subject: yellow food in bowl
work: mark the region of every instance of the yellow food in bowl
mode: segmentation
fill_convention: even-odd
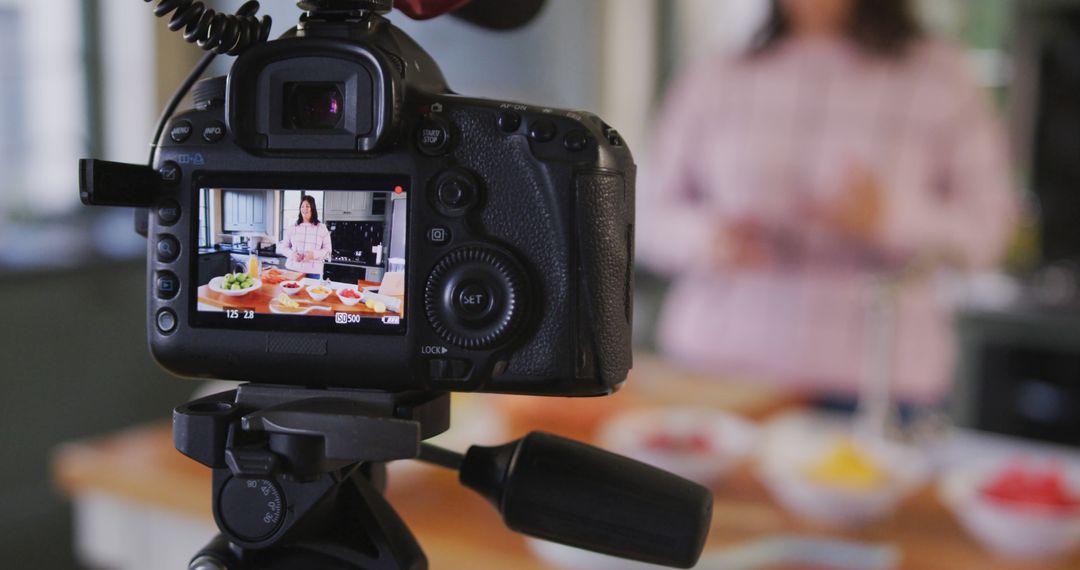
[[[320,286],[309,290],[311,293],[319,295],[327,295],[331,292],[329,290],[325,288]]]
[[[874,459],[864,452],[853,442],[845,438],[835,443],[828,453],[824,456],[820,462],[813,465],[807,470],[807,475],[814,481],[831,486],[859,490],[868,490],[882,487],[887,481],[888,477],[886,472],[876,465]]]

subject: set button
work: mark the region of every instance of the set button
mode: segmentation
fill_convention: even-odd
[[[462,319],[470,321],[483,321],[493,313],[495,293],[492,286],[482,281],[470,281],[460,285],[453,296],[454,310]]]

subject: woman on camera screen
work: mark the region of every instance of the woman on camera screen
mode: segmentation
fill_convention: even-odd
[[[326,225],[320,222],[314,197],[305,195],[301,201],[299,215],[295,224],[286,228],[283,240],[277,245],[277,251],[286,257],[286,269],[303,272],[308,278],[322,279],[324,263],[329,257],[332,250],[331,237]]]
[[[675,278],[658,327],[658,345],[670,358],[716,372],[770,379],[804,391],[837,396],[853,394],[866,374],[866,355],[874,352],[873,298],[887,288],[891,296],[889,377],[903,399],[938,402],[946,393],[955,355],[950,308],[934,284],[944,272],[993,269],[1004,249],[1018,211],[1006,141],[995,110],[970,73],[961,50],[922,33],[906,0],[774,0],[771,14],[751,50],[737,57],[712,58],[685,74],[669,94],[660,120],[648,188],[652,193],[638,243],[642,261]]]

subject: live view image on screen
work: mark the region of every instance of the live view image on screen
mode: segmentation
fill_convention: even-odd
[[[407,194],[402,184],[376,190],[282,190],[207,188],[199,190],[198,251],[194,320],[196,325],[267,330],[341,331],[348,330],[396,332],[404,331]]]

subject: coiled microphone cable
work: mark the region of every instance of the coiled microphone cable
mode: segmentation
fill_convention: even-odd
[[[253,16],[258,9],[258,3],[249,11],[245,10],[250,2],[242,7],[236,15],[220,13],[206,7],[203,1],[189,0],[143,0],[148,3],[157,1],[153,11],[155,16],[162,18],[171,15],[168,24],[170,30],[175,32],[182,30],[185,41],[196,44],[202,49],[220,54],[237,55],[253,45],[268,40],[272,19],[264,15],[260,21]]]
[[[171,16],[168,23],[169,30],[182,31],[184,39],[199,46],[207,52],[170,99],[160,117],[151,144],[149,163],[153,167],[154,151],[167,123],[185,96],[219,54],[236,55],[257,44],[268,40],[272,21],[268,15],[256,20],[259,3],[253,0],[243,4],[236,14],[223,14],[207,8],[202,1],[190,0],[143,0],[148,3],[157,1],[153,11],[156,17]]]

